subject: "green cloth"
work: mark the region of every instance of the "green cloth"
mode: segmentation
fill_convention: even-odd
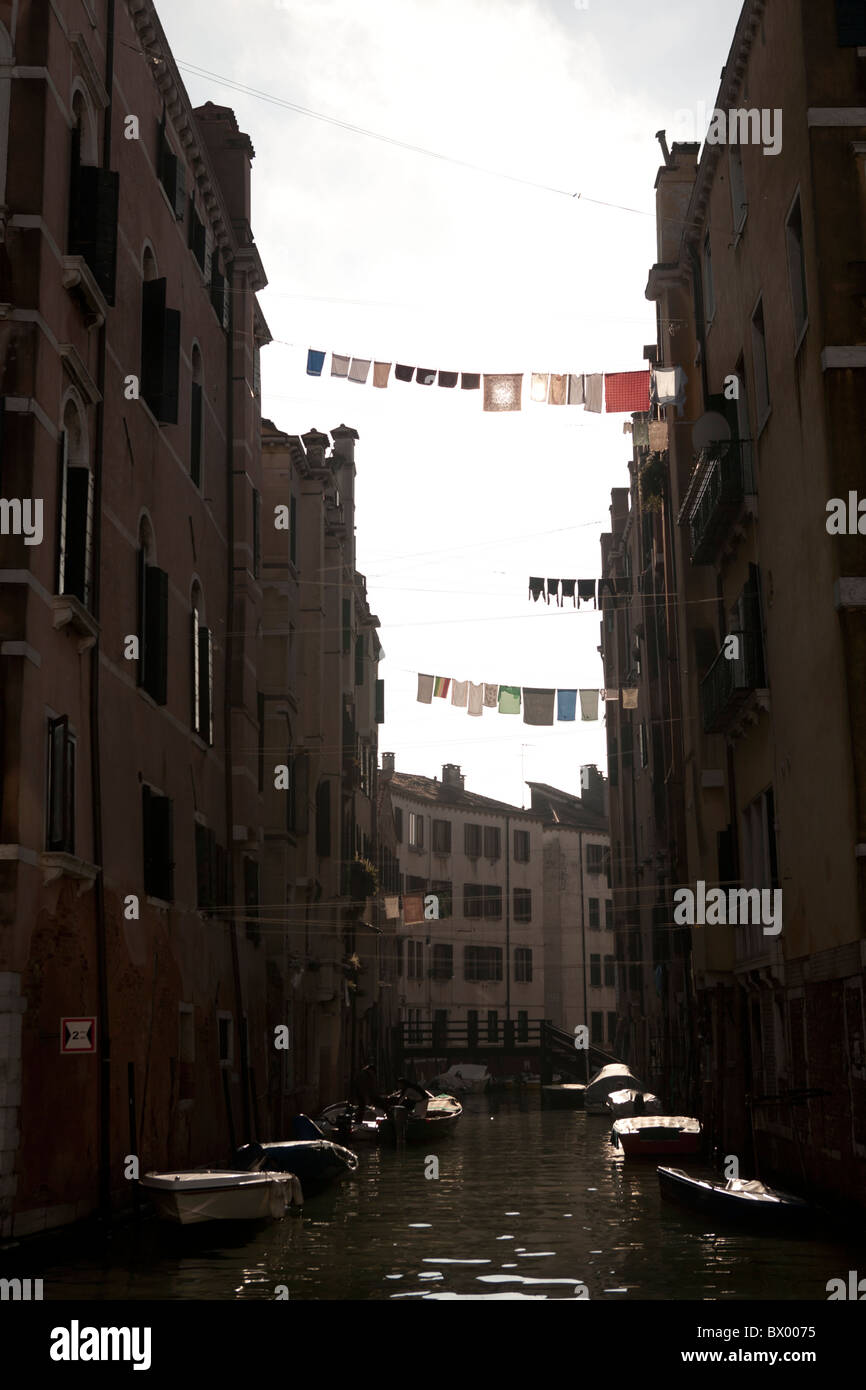
[[[499,686],[499,713],[519,715],[521,708],[521,687]]]

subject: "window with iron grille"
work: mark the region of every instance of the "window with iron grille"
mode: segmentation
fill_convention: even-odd
[[[517,947],[514,953],[514,977],[516,982],[525,983],[531,983],[533,978],[532,959],[532,949]]]
[[[76,741],[69,729],[68,716],[48,720],[48,777],[46,846],[49,851],[75,854],[75,767]]]
[[[523,888],[514,888],[513,893],[513,908],[515,921],[525,923],[532,920],[532,894],[531,889]]]
[[[432,823],[433,827],[433,853],[451,854],[451,822],[446,820],[434,819]]]
[[[468,981],[501,981],[503,977],[502,970],[502,948],[491,946],[465,946],[464,951],[464,979]]]

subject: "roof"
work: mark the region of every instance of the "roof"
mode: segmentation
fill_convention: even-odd
[[[549,785],[529,781],[528,785],[532,792],[533,810],[544,819],[545,826],[557,825],[572,829],[609,834],[609,822],[607,816],[585,804],[581,798]]]
[[[466,811],[475,810],[521,817],[537,821],[541,819],[539,812],[505,803],[451,786],[447,786],[437,779],[414,774],[394,772],[389,778],[387,783],[395,791],[441,807]]]

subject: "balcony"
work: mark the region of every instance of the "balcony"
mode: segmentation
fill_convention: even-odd
[[[688,514],[691,559],[693,564],[709,564],[714,562],[725,539],[742,512],[747,499],[754,496],[756,489],[751,441],[741,440],[714,446],[713,450],[704,450],[699,456],[696,473],[699,483],[697,492]]]
[[[753,631],[730,633],[739,640],[739,656],[727,659],[724,646],[701,683],[700,693],[704,732],[709,733],[731,732],[741,717],[757,704],[767,708],[767,697],[763,647],[760,635]]]

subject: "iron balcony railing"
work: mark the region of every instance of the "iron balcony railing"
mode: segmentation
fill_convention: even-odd
[[[756,492],[752,444],[749,440],[732,440],[725,444],[716,446],[716,456],[711,462],[690,516],[691,559],[694,564],[713,563],[720,545],[741,508],[745,497]]]
[[[739,655],[730,658],[725,655],[727,640],[701,683],[700,692],[704,731],[708,733],[724,732],[752,693],[766,685],[763,645],[760,634],[754,631],[741,631],[728,635],[739,639]]]

